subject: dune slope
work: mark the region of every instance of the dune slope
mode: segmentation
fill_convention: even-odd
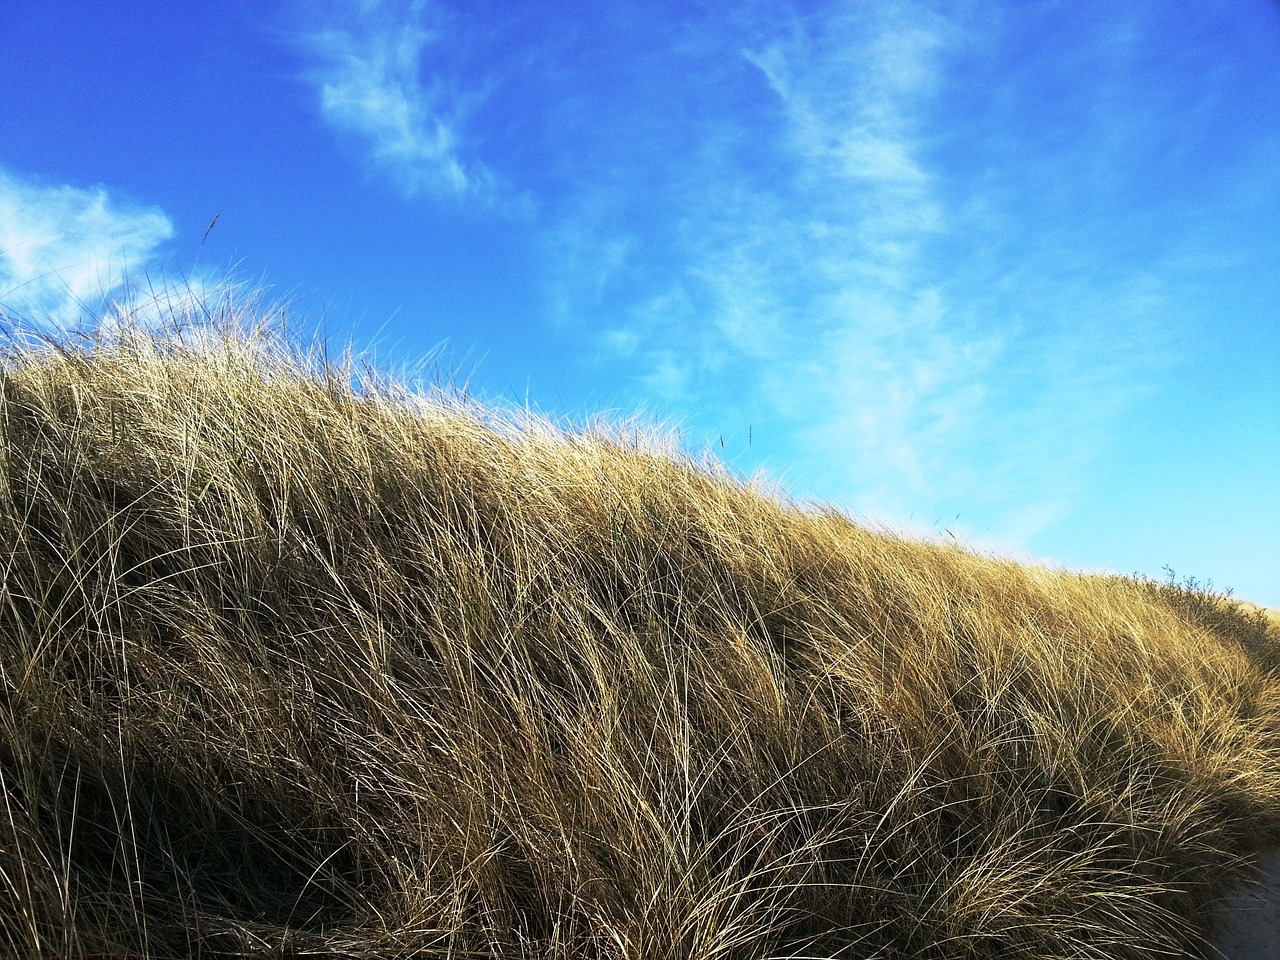
[[[835,512],[800,507],[645,441],[517,421],[446,395],[423,399],[289,350],[277,336],[222,327],[14,343],[0,371],[0,956],[597,957],[601,958],[932,957],[1108,958],[1200,955],[1215,901],[1255,850],[1280,839],[1280,630],[1263,615],[1189,586],[1059,573],[869,531]]]

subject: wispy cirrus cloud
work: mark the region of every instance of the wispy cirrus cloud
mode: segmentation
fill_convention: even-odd
[[[698,403],[707,422],[755,421],[759,435],[786,434],[792,441],[782,457],[820,458],[846,473],[862,473],[863,486],[902,490],[904,477],[918,487],[926,471],[920,462],[931,439],[921,422],[933,407],[947,406],[952,423],[963,418],[959,398],[972,407],[982,393],[976,388],[995,348],[991,339],[949,326],[939,292],[928,288],[919,269],[926,246],[946,228],[946,213],[931,172],[920,156],[920,117],[939,78],[938,58],[949,41],[948,24],[917,7],[832,6],[825,17],[780,17],[754,25],[722,52],[740,62],[737,96],[754,98],[762,123],[732,130],[737,120],[721,117],[706,131],[696,177],[685,179],[677,201],[681,222],[674,241],[679,265],[650,295],[622,308],[601,341],[606,352],[622,344],[645,367],[640,384],[677,407]]]
[[[112,199],[105,187],[83,188],[39,182],[0,168],[0,304],[7,313],[28,321],[70,322],[79,319],[86,304],[95,305],[143,275],[164,243],[174,235],[173,224],[161,210]]]
[[[492,200],[498,183],[482,160],[468,153],[465,134],[469,115],[484,98],[483,90],[464,88],[458,76],[432,66],[448,49],[449,11],[431,0],[362,0],[348,6],[326,5],[317,25],[300,36],[301,43],[316,63],[306,73],[316,88],[322,116],[334,129],[355,139],[367,153],[369,162],[392,178],[408,196],[423,195]]]
[[[948,115],[954,64],[974,41],[970,23],[948,18],[923,1],[871,5],[852,2],[746,20],[704,63],[687,65],[701,101],[737,103],[734,113],[706,109],[693,157],[660,175],[636,169],[635,180],[666,196],[675,218],[651,233],[618,197],[613,246],[599,216],[566,220],[557,250],[627,250],[621,262],[595,256],[591,286],[575,290],[581,315],[605,318],[597,341],[602,362],[630,369],[635,390],[667,414],[697,410],[695,427],[710,435],[753,435],[756,458],[796,466],[798,492],[831,499],[870,518],[928,525],[963,513],[959,526],[977,539],[1015,550],[1070,512],[1083,467],[1105,436],[1107,424],[1145,389],[1160,350],[1154,331],[1172,299],[1152,265],[1115,261],[1102,276],[1083,238],[1107,233],[1106,210],[1050,211],[1046,230],[1019,251],[1001,231],[1024,212],[1020,165],[1046,163],[1053,152],[983,158],[979,170],[964,169],[974,148]],[[609,196],[582,203],[583,210],[610,209]],[[1003,178],[1021,185],[1011,193],[988,188]],[[1078,172],[1074,183],[1058,187],[1083,200]],[[566,269],[561,292],[581,281]],[[626,155],[608,158],[626,169]]]

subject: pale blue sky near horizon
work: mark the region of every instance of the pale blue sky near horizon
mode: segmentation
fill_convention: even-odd
[[[409,370],[444,344],[437,366],[467,380],[472,394],[578,424],[599,416],[660,422],[743,477],[763,474],[795,499],[827,502],[867,522],[1072,569],[1194,577],[1280,608],[1280,3],[1270,0],[1076,0],[896,0],[502,3],[491,0],[224,0],[192,5],[41,0],[0,6],[0,308],[12,317],[76,320],[79,302],[146,287],[213,289],[231,277],[342,342],[350,338],[386,371]]]

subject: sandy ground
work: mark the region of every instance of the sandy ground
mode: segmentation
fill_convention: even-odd
[[[1256,881],[1235,888],[1222,908],[1223,924],[1214,943],[1226,960],[1280,960],[1280,847],[1273,847],[1259,855],[1260,874]]]

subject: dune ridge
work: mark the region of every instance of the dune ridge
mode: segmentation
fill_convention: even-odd
[[[301,348],[239,306],[197,323],[177,315],[160,331],[117,317],[97,335],[10,338],[0,380],[0,954],[13,957],[583,957],[616,958],[912,957],[1135,958],[1207,955],[1216,903],[1258,850],[1280,840],[1280,631],[1265,613],[1186,584],[1063,573],[873,531],[832,510],[795,504],[648,437],[602,426],[576,432],[486,408],[446,391],[416,396],[366,369]]]

